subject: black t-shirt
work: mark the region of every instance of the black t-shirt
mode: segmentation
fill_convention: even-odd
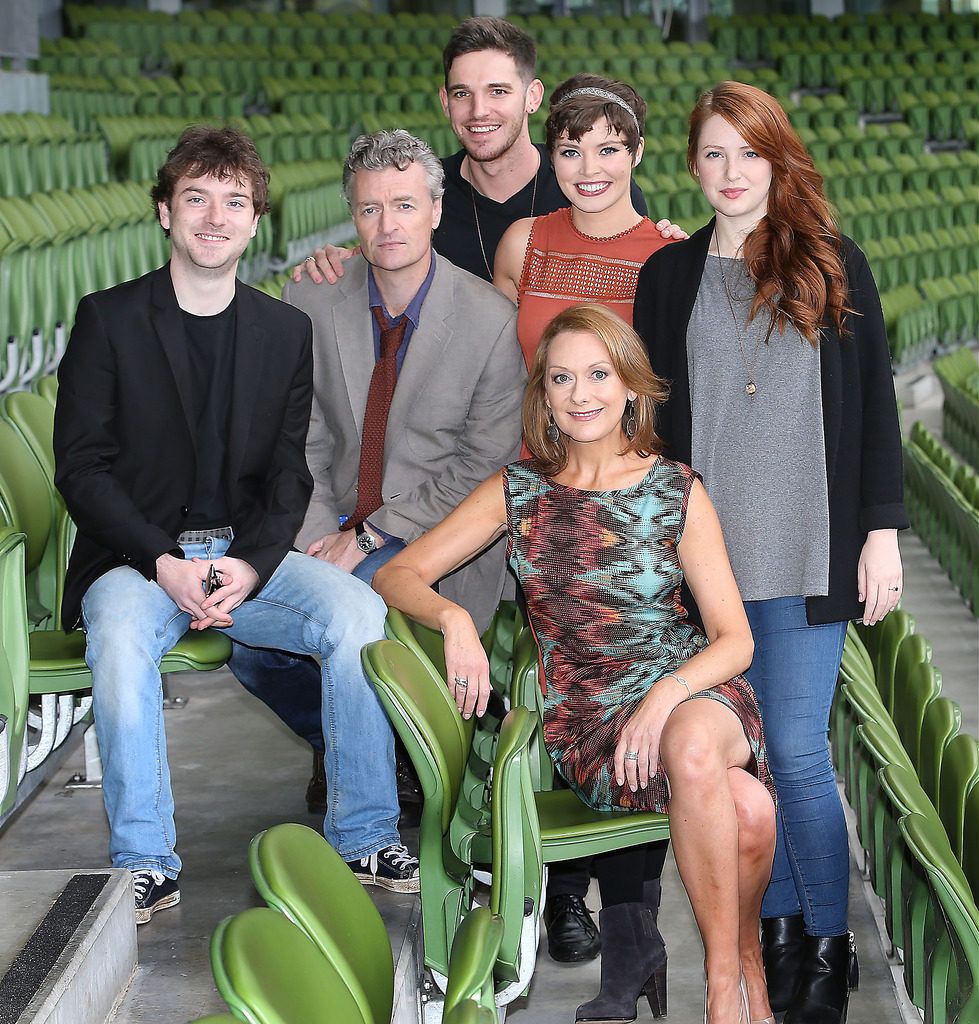
[[[508,227],[519,219],[547,214],[571,205],[559,186],[545,145],[537,144],[541,159],[539,172],[527,185],[504,202],[499,203],[482,195],[462,176],[461,169],[466,153],[462,150],[442,160],[445,176],[445,193],[443,197],[441,221],[433,236],[433,245],[437,252],[454,264],[488,281],[492,280],[493,259],[500,240]],[[641,190],[633,181],[632,194],[634,206],[640,214],[647,214],[647,206]]]
[[[228,307],[217,315],[199,316],[183,311],[190,378],[190,392],[187,403],[195,439],[196,463],[195,483],[185,529],[196,530],[230,525],[230,509],[228,502],[227,450],[236,328],[236,301],[232,300]]]

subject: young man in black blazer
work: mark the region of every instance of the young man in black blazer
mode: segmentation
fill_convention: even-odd
[[[323,833],[347,861],[369,860],[373,881],[403,891],[418,891],[417,863],[400,843],[391,728],[359,662],[362,645],[383,636],[384,604],[367,586],[335,567],[291,550],[312,490],[304,451],[312,395],[311,326],[306,315],[239,283],[237,264],[267,207],[268,174],[251,141],[237,130],[197,127],[185,131],[160,171],[152,196],[171,245],[171,261],[157,272],[83,299],[61,368],[55,427],[56,480],[79,531],[66,578],[63,621],[86,629],[97,731],[104,765],[103,794],[109,819],[111,864],[133,871],[138,924],[179,901],[176,837],[160,695],[159,661],[187,629],[221,628],[237,642],[321,656],[323,727],[334,737],[326,764],[331,796]]]

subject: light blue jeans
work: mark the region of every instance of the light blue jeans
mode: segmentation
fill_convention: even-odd
[[[763,899],[762,918],[790,916],[803,912],[806,933],[818,937],[839,936],[847,930],[849,855],[846,828],[827,740],[830,707],[836,686],[847,622],[811,626],[807,623],[804,597],[792,597],[744,603],[755,644],[753,663],[745,674],[755,691],[761,708],[769,763],[779,800],[776,849],[771,881]]]
[[[322,730],[327,737],[326,775],[331,798],[323,834],[345,860],[363,858],[399,841],[397,823],[399,814],[394,765],[393,735],[385,713],[360,664],[361,647],[383,636],[385,604],[369,587],[349,574],[320,560],[290,551],[262,590],[233,611],[234,624],[224,631],[237,642],[321,657]],[[110,854],[113,867],[155,870],[176,879],[182,864],[175,850],[174,806],[167,758],[159,662],[189,627],[190,615],[179,610],[162,588],[130,567],[116,567],[91,584],[82,602],[82,618],[87,635],[86,660],[92,671],[95,721],[103,762],[103,795],[110,826]],[[217,559],[227,551],[228,541],[209,538],[205,543],[183,546],[186,557]]]

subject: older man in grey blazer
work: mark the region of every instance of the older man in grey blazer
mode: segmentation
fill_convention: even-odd
[[[362,247],[335,288],[320,288],[308,280],[287,285],[283,299],[307,313],[313,322],[314,394],[306,452],[315,487],[296,546],[369,582],[380,565],[447,515],[478,484],[520,453],[520,407],[527,375],[515,334],[516,307],[493,287],[435,254],[430,238],[441,217],[443,166],[428,146],[401,129],[358,138],[344,167],[344,188]],[[322,744],[315,670],[306,662],[264,652],[238,651],[231,665],[239,679],[316,748]],[[499,600],[505,577],[503,544],[498,543],[439,583],[446,596],[468,608],[480,629],[486,626]]]

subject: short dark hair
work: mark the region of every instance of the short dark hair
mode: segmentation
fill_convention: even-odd
[[[533,39],[529,34],[504,19],[487,16],[467,18],[453,30],[443,51],[442,58],[446,87],[449,83],[449,75],[451,67],[456,58],[468,53],[491,50],[503,52],[514,60],[519,74],[525,84],[529,84],[536,76],[537,50]]]
[[[601,117],[605,117],[612,129],[621,136],[630,152],[635,153],[638,147],[640,136],[644,135],[647,106],[635,89],[625,83],[589,73],[579,73],[561,83],[554,91],[550,99],[549,112],[545,127],[545,137],[548,150],[552,152],[562,134],[577,142]],[[619,104],[602,96],[589,94],[570,96],[573,92],[584,89],[602,90],[619,97],[635,115],[635,119]]]
[[[212,176],[223,181],[233,180],[251,184],[254,211],[258,216],[269,212],[268,194],[269,172],[250,137],[236,128],[195,125],[184,130],[158,172],[157,180],[150,193],[155,209],[159,203],[170,205],[177,182],[184,176],[197,177]]]

